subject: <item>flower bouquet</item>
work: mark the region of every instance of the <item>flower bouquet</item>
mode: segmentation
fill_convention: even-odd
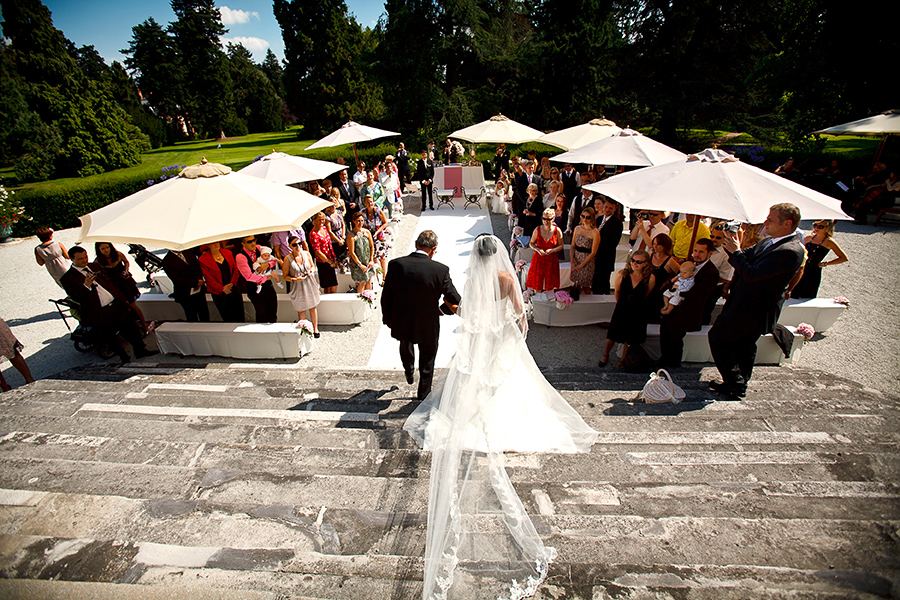
[[[521,273],[522,270],[527,263],[527,262],[523,260],[520,260],[515,263],[515,269],[517,273]]]
[[[518,237],[523,235],[524,231],[522,227],[517,225],[513,228],[512,232],[513,236]]]
[[[528,288],[523,291],[523,301],[527,303],[531,300],[531,298],[535,295],[535,291],[532,289]]]
[[[803,336],[805,341],[811,340],[814,336],[816,332],[813,326],[807,323],[801,323],[796,327],[796,332]]]
[[[573,299],[571,295],[567,292],[562,290],[558,290],[555,294],[555,298],[556,304],[557,309],[561,310],[569,306],[573,303]]]
[[[518,223],[518,218],[515,213],[511,211],[511,203],[508,203],[510,209],[510,213],[508,219],[508,226],[511,231],[515,229]]]
[[[312,350],[314,333],[313,327],[311,322],[307,320],[299,320],[296,325],[296,327],[299,331],[299,353],[301,357],[306,355]]]
[[[850,302],[848,298],[842,296],[838,296],[833,299],[833,302],[840,304],[844,306],[849,309],[849,306]]]
[[[369,308],[373,307],[374,302],[375,298],[374,292],[371,290],[364,290],[358,294],[358,297],[366,303]]]

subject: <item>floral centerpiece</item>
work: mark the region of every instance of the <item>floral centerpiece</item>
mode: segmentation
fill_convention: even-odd
[[[515,263],[515,269],[517,273],[520,273],[524,267],[527,263],[527,262],[523,260],[520,260]]]
[[[451,141],[451,147],[457,156],[465,156],[465,150],[462,144],[458,141]]]
[[[14,197],[16,192],[6,190],[4,186],[0,185],[0,240],[10,236],[12,232],[12,225],[25,217],[24,209]]]
[[[529,288],[523,291],[523,301],[526,302],[530,301],[531,299],[535,294],[535,290]]]
[[[368,307],[372,307],[374,303],[375,297],[373,290],[364,290],[358,294],[358,297],[366,303]]]
[[[846,307],[847,308],[849,308],[850,302],[848,298],[842,296],[838,296],[833,299],[833,302],[840,304]]]
[[[300,330],[301,337],[305,337],[312,338],[314,334],[312,323],[309,321],[304,319],[297,322],[296,328]]]
[[[562,290],[558,290],[555,294],[555,298],[556,304],[557,309],[561,310],[569,306],[573,303],[573,299],[571,295],[567,292]]]
[[[516,214],[511,210],[511,202],[507,201],[508,210],[509,210],[508,224],[508,228],[512,231],[515,229],[518,223],[518,218]]]
[[[807,323],[801,323],[796,327],[796,332],[803,336],[805,341],[811,340],[814,336],[816,332],[813,326]]]

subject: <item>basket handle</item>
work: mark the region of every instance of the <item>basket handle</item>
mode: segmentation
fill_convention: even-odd
[[[666,378],[667,378],[670,390],[670,397],[675,397],[673,380],[667,370],[663,369],[659,369],[657,372],[657,376],[660,376],[660,374],[665,374]]]

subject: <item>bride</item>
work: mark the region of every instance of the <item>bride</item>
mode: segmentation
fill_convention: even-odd
[[[556,557],[556,550],[544,545],[511,483],[504,466],[503,452],[587,452],[597,435],[542,376],[524,343],[527,324],[521,292],[511,262],[498,238],[484,234],[474,241],[459,313],[463,320],[457,350],[442,380],[410,416],[404,427],[422,448],[432,451],[423,597],[427,600],[449,598],[523,598],[533,595],[546,576],[549,563]]]

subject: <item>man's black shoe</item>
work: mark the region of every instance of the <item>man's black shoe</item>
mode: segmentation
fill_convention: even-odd
[[[740,398],[746,396],[746,388],[731,384],[727,384],[722,382],[710,382],[709,385],[710,390],[723,395],[735,398]]]
[[[405,371],[405,375],[407,383],[411,385],[412,384],[414,383],[414,375],[412,371]]]
[[[160,350],[148,350],[146,349],[141,351],[135,351],[135,356],[139,359],[151,356],[158,355]]]

